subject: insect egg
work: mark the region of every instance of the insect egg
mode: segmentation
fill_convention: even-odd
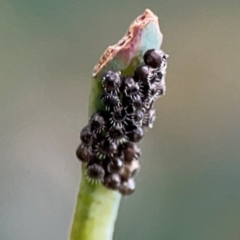
[[[123,128],[126,123],[127,125],[128,115],[125,109],[122,108],[112,113],[112,116],[110,118],[110,123],[112,127],[117,128]]]
[[[134,160],[130,162],[129,162],[125,164],[124,164],[119,173],[120,177],[124,180],[128,180],[128,179],[133,177],[139,172],[140,168],[140,164],[138,160]]]
[[[134,160],[131,162],[126,164],[126,165],[130,170],[132,178],[133,177],[138,173],[140,169],[140,165],[139,161],[135,159],[136,160]]]
[[[119,174],[121,178],[121,179],[125,180],[129,180],[127,179],[131,178],[132,174],[131,170],[128,166],[124,165],[120,170]]]
[[[107,157],[108,156],[112,156],[116,150],[117,149],[117,145],[113,142],[112,142],[107,139],[102,140],[99,144],[98,142],[94,147],[94,151],[96,155],[99,159],[103,159]]]
[[[149,81],[148,80],[151,75],[151,70],[148,66],[144,65],[139,65],[141,66],[137,67],[134,73],[134,78],[136,82],[137,82],[141,81],[145,83]]]
[[[136,110],[132,115],[132,120],[135,125],[137,125],[141,126],[142,124],[142,123],[144,116],[143,112],[140,110]]]
[[[117,128],[111,127],[113,128],[110,128],[107,134],[107,139],[108,137],[109,141],[115,141],[116,143],[120,143],[126,141],[126,138],[122,128]]]
[[[141,150],[140,149],[137,145],[136,143],[131,142],[128,142],[124,143],[124,144],[120,146],[120,148],[123,153],[124,157],[124,161],[126,162],[130,162],[134,160],[134,159],[138,159],[139,158],[141,154]]]
[[[94,113],[91,118],[90,121],[90,123],[91,131],[96,132],[97,132],[97,133],[102,131],[104,129],[105,125],[105,121],[103,117],[97,113]]]
[[[108,91],[116,91],[114,90],[118,91],[121,84],[121,81],[120,72],[115,72],[110,70],[108,71],[107,71],[105,75],[104,75],[102,80],[103,88]]]
[[[123,195],[128,195],[132,194],[135,190],[135,182],[133,178],[128,179],[127,181],[123,181],[119,188],[119,192]]]
[[[123,161],[117,156],[112,157],[109,161],[108,168],[108,170],[111,174],[112,173],[118,172],[122,167],[123,165]]]
[[[140,93],[139,91],[140,89],[139,85],[135,82],[133,78],[129,77],[127,77],[126,79],[125,77],[124,84],[125,84],[124,93],[125,93],[127,97],[128,96],[133,99],[138,97]]]
[[[148,96],[154,100],[154,101],[160,96],[164,94],[164,89],[161,83],[154,83],[150,84],[148,92]]]
[[[88,162],[92,155],[92,150],[91,146],[89,147],[90,146],[85,146],[82,142],[77,149],[76,151],[76,155],[80,161],[84,162]]]
[[[146,51],[143,57],[144,59],[145,64],[146,64],[151,67],[153,68],[157,68],[160,67],[160,66],[162,62],[162,55],[160,51],[155,49],[151,49],[147,51]]]
[[[102,94],[101,99],[102,103],[106,106],[106,110],[108,111],[112,109],[117,109],[120,105],[120,100],[117,94],[113,93],[111,93],[104,91]]]
[[[104,177],[105,173],[105,172],[102,166],[96,163],[93,164],[88,166],[87,167],[87,172],[86,172],[88,176],[91,180],[97,180],[102,181]]]
[[[87,125],[87,126],[83,128],[80,134],[80,137],[81,141],[87,145],[90,145],[92,142],[92,133],[90,128],[91,127]]]
[[[134,142],[138,142],[143,138],[144,134],[143,128],[139,126],[135,126],[131,131],[126,134],[130,141]]]
[[[121,182],[120,176],[116,173],[112,173],[114,174],[109,174],[109,175],[105,177],[104,181],[104,185],[108,188],[114,190],[118,190],[120,186]]]
[[[153,83],[160,83],[161,82],[163,77],[163,73],[162,73],[160,68],[156,68],[158,69],[154,69],[153,74],[153,76],[151,80],[150,81],[151,85]]]

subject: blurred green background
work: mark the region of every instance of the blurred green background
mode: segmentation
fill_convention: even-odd
[[[156,103],[157,117],[153,130],[148,132],[142,144],[142,169],[137,178],[137,191],[133,196],[122,201],[114,239],[121,240],[240,240],[240,80],[240,1],[202,0],[101,1],[73,0],[0,0],[0,201],[0,240],[66,240],[73,210],[80,177],[80,165],[75,156],[75,150],[79,142],[79,131],[86,124],[89,81],[93,66],[107,46],[113,44],[121,38],[132,21],[147,8],[152,9],[160,18],[161,29],[164,35],[163,49],[170,55],[167,79],[167,95]]]

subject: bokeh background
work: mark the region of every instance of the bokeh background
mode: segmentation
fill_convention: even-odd
[[[143,12],[145,8],[150,8],[159,16],[162,31],[164,35],[163,49],[170,55],[167,79],[167,95],[156,103],[157,117],[153,130],[148,132],[142,144],[142,169],[137,178],[137,191],[132,197],[123,199],[116,227],[114,240],[240,240],[240,57],[240,0],[227,0],[167,0],[130,1],[44,0],[0,0],[0,200],[0,240],[66,240],[73,210],[80,177],[80,165],[75,156],[75,150],[79,142],[79,131],[86,124],[89,81],[93,66],[107,46],[113,44],[121,38],[134,18]]]

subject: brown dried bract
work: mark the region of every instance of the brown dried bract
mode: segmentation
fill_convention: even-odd
[[[113,59],[116,55],[118,53],[125,55],[127,54],[131,54],[134,47],[139,40],[139,38],[141,31],[145,26],[151,22],[154,22],[158,27],[159,31],[159,35],[162,36],[161,32],[160,31],[158,21],[158,17],[152,13],[153,12],[148,9],[146,9],[143,14],[136,18],[134,22],[130,25],[129,29],[123,38],[116,44],[112,46],[109,46],[100,58],[98,62],[95,67],[94,67],[92,76],[95,77],[107,63]]]

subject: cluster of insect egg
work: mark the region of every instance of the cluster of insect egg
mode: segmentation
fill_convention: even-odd
[[[144,64],[136,68],[133,76],[121,76],[121,72],[107,71],[102,78],[102,91],[101,100],[106,110],[97,111],[90,117],[89,124],[83,128],[80,135],[81,143],[78,148],[76,154],[79,159],[86,164],[86,178],[93,183],[101,182],[106,187],[110,189],[119,191],[123,195],[131,195],[135,190],[135,184],[134,177],[140,168],[139,158],[141,154],[141,151],[137,144],[143,137],[145,128],[152,128],[155,117],[155,111],[152,106],[156,99],[165,93],[165,79],[167,64],[167,56],[163,51],[152,49],[146,52],[143,57]]]

